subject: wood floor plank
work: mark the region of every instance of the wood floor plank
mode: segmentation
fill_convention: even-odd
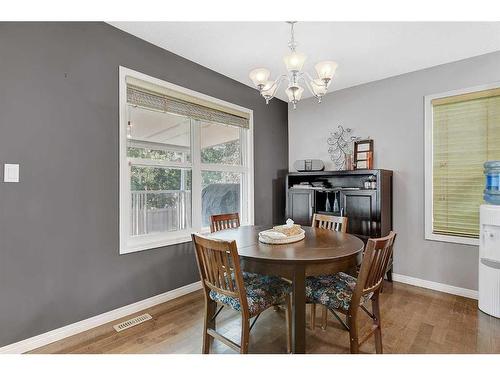
[[[500,353],[500,321],[478,310],[477,301],[395,282],[386,284],[380,297],[384,353]],[[138,313],[34,350],[33,353],[201,353],[204,300],[200,290]],[[286,353],[286,337],[285,314],[283,308],[276,311],[269,309],[261,315],[250,336],[250,353]],[[349,335],[330,314],[326,331],[306,329],[307,353],[349,353]],[[240,327],[240,314],[225,307],[217,318],[217,331],[239,343]],[[115,332],[112,325],[143,313],[149,313],[153,319],[121,332]],[[215,353],[235,353],[221,343],[215,342],[211,350]],[[361,353],[375,353],[373,338],[361,347]],[[361,313],[360,329],[362,333],[370,328],[370,320]]]

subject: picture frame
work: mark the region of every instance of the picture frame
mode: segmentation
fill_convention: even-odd
[[[373,157],[374,143],[372,139],[365,139],[363,140],[358,140],[354,142],[354,169],[373,169]]]

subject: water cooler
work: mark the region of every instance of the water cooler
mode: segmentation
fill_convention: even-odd
[[[485,204],[480,206],[480,236],[479,259],[479,309],[490,315],[500,318],[500,205]]]

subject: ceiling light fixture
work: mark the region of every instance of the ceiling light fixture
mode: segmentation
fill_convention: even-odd
[[[291,38],[288,44],[291,52],[283,58],[288,73],[282,75],[274,81],[270,79],[270,71],[265,68],[257,68],[251,71],[249,75],[250,78],[258,89],[262,97],[266,100],[266,105],[273,98],[282,82],[286,80],[289,84],[285,90],[289,100],[295,109],[302,96],[304,88],[299,85],[302,80],[315,98],[321,103],[322,98],[326,93],[335,73],[338,64],[333,61],[324,61],[314,65],[318,78],[314,79],[306,72],[301,72],[306,60],[306,55],[296,51],[297,43],[294,37],[294,25],[298,21],[288,21],[291,27]]]

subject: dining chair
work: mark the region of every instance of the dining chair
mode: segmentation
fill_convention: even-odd
[[[375,335],[375,343],[376,353],[383,353],[382,344],[381,319],[379,301],[379,295],[388,263],[392,256],[393,249],[396,233],[391,231],[388,236],[376,239],[368,239],[360,270],[357,279],[342,272],[332,275],[313,277],[306,277],[306,300],[312,302],[325,305],[339,321],[345,329],[349,331],[350,339],[350,353],[359,353],[359,347],[373,335]],[[373,321],[372,329],[362,338],[358,338],[358,324],[357,319],[359,310],[365,312]],[[371,299],[372,311],[370,312],[364,305]],[[345,322],[336,312],[346,315]]]
[[[318,214],[313,214],[312,222],[311,226],[314,227],[345,233],[347,232],[348,218],[343,216],[337,216]],[[316,326],[316,304],[312,302],[310,309],[310,327],[313,331]],[[327,310],[326,306],[321,306],[322,318],[322,329],[326,329],[327,314]]]
[[[236,228],[240,226],[239,213],[234,213],[225,214],[211,215],[210,218],[210,226],[211,234],[218,231],[227,229]]]
[[[347,232],[348,218],[343,216],[337,216],[318,214],[313,214],[312,222],[311,226],[324,229],[346,233]]]
[[[192,238],[195,248],[196,257],[205,297],[205,306],[202,354],[208,354],[210,350],[210,345],[214,338],[222,342],[231,348],[243,354],[248,353],[250,332],[261,313],[270,307],[282,304],[286,304],[287,349],[291,353],[291,302],[290,297],[291,285],[278,277],[242,272],[240,265],[236,242],[213,239],[196,234],[192,234]],[[225,305],[241,313],[241,334],[240,345],[216,331],[216,317]],[[219,304],[220,308],[216,309]]]

